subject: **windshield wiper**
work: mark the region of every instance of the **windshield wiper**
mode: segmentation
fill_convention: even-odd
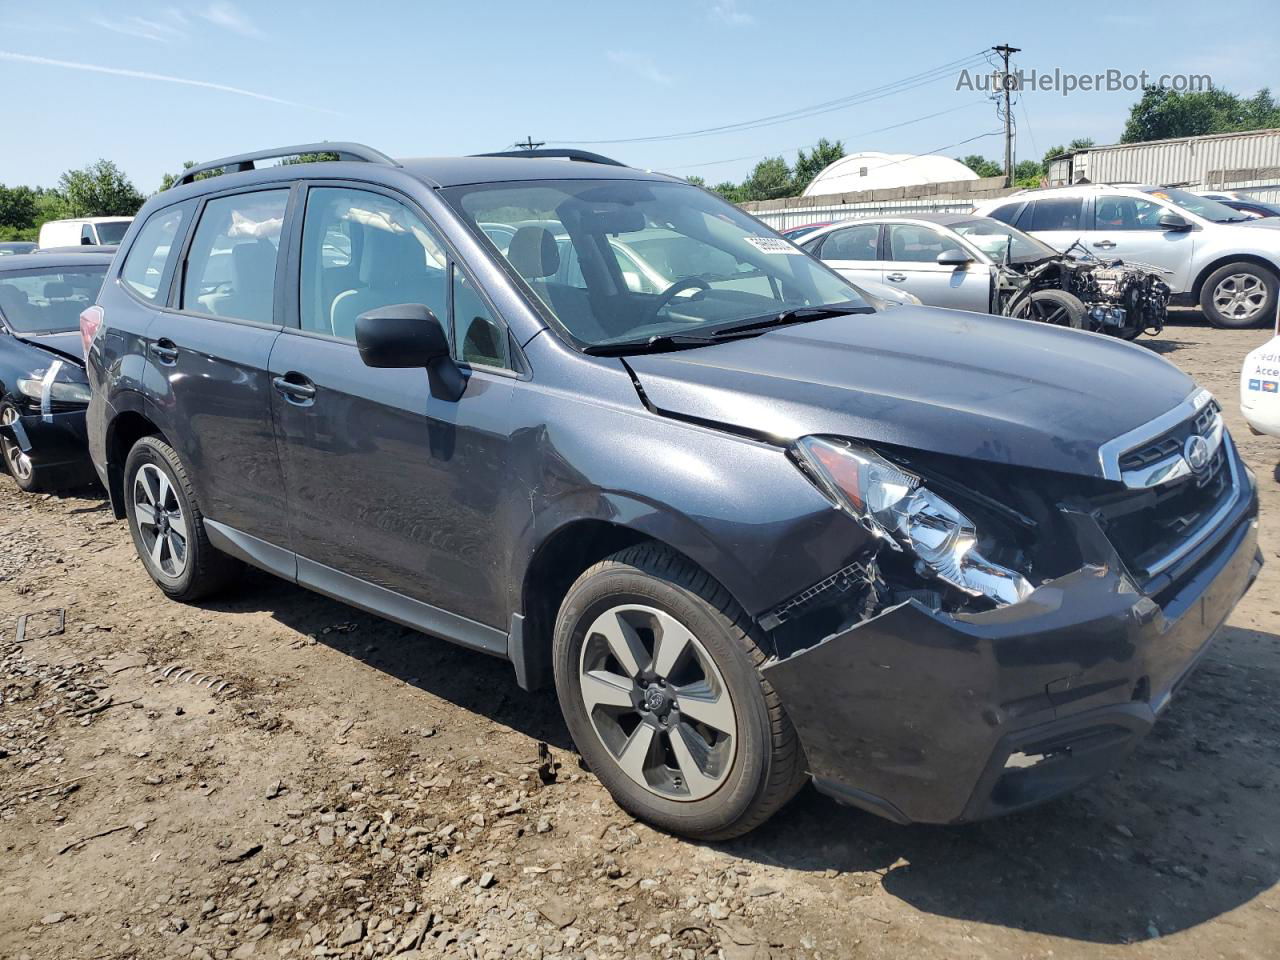
[[[845,307],[833,306],[803,306],[785,310],[775,315],[719,328],[711,335],[719,340],[740,335],[758,332],[773,327],[845,315],[875,313],[874,309],[868,306]]]
[[[653,335],[647,339],[595,344],[583,348],[583,352],[592,355],[612,356],[651,352],[660,352],[666,350],[709,345],[719,342],[713,338],[686,334]]]

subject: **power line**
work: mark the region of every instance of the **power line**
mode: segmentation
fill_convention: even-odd
[[[957,111],[986,103],[984,99],[966,103],[961,105],[879,128],[846,135],[839,139],[849,140],[895,129]],[[801,146],[771,151],[767,153],[692,164],[680,165],[668,168],[674,170],[699,168],[747,160],[757,160],[769,156],[812,148],[817,144],[807,144]]]
[[[985,59],[985,50],[898,80],[832,100],[768,116],[728,124],[673,133],[626,138],[608,139],[555,140],[549,142],[564,145],[588,145],[627,144],[666,141],[745,131],[820,115],[901,93],[933,82],[971,63]]]

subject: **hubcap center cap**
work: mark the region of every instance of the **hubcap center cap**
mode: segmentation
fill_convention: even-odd
[[[661,715],[669,705],[670,699],[667,693],[660,686],[654,685],[645,689],[643,693],[643,701],[646,709],[655,714]]]

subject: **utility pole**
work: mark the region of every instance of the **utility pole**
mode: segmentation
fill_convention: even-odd
[[[1013,163],[1013,130],[1011,96],[1012,78],[1010,74],[1010,58],[1013,53],[1021,52],[1021,48],[1015,48],[1007,44],[1001,44],[991,49],[1002,57],[1003,63],[1002,85],[1004,110],[1004,128],[1005,142],[1004,153],[1005,187],[1012,187],[1014,178]]]
[[[536,142],[532,141],[532,137],[528,135],[526,142],[518,142],[514,145],[522,149],[531,151],[540,148],[546,144],[543,142]]]

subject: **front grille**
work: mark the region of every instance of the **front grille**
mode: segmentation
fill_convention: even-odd
[[[1095,505],[1106,534],[1123,561],[1135,576],[1146,579],[1167,565],[1171,556],[1177,556],[1236,492],[1229,461],[1229,442],[1224,434],[1223,440],[1205,470],[1174,482],[1144,490],[1105,495]],[[1140,451],[1145,458],[1155,448],[1191,435],[1193,430],[1203,435],[1211,426],[1218,409],[1213,405],[1154,441],[1124,455],[1120,463]]]
[[[1123,454],[1119,460],[1119,468],[1123,472],[1144,468],[1181,452],[1186,441],[1193,433],[1207,435],[1220,413],[1220,408],[1216,401],[1210,401],[1199,413],[1174,427],[1154,439]]]

